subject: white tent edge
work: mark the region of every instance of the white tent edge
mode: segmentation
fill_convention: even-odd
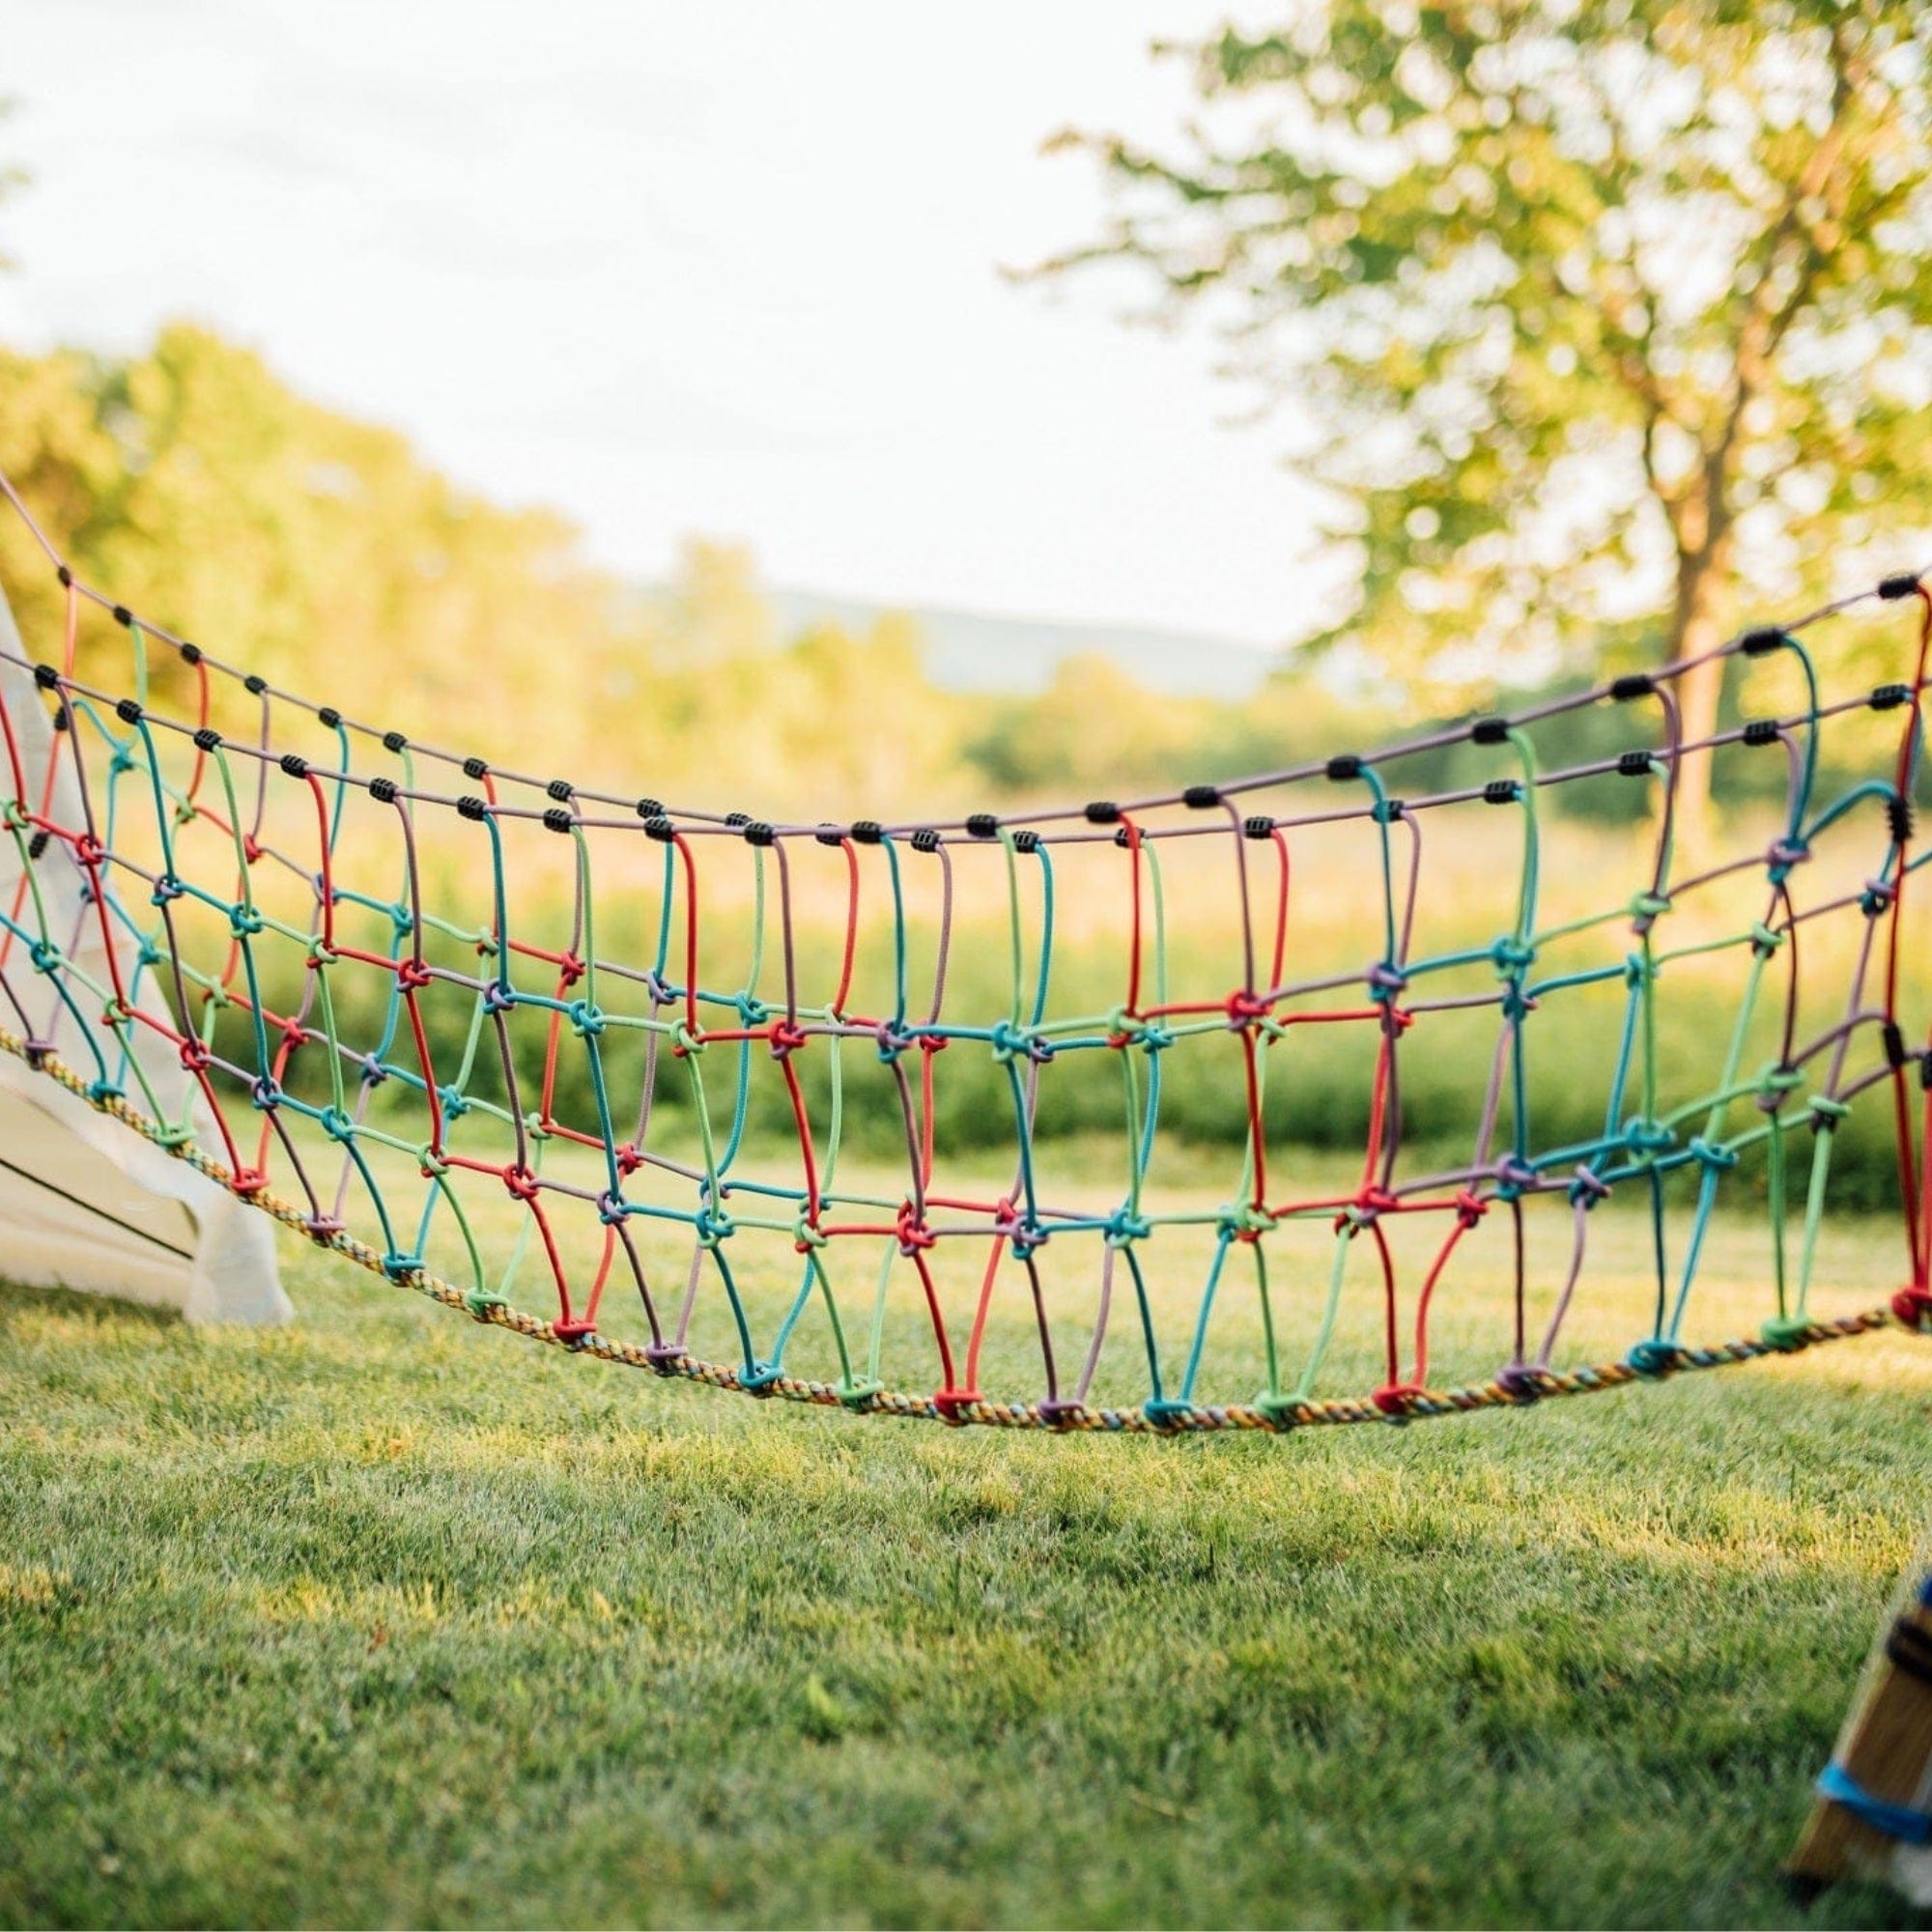
[[[26,1287],[60,1288],[173,1309],[189,1321],[274,1325],[292,1321],[295,1312],[279,1281],[273,1222],[201,1172],[65,1089],[11,1052],[0,1052],[0,1280]],[[53,775],[51,817],[62,824],[82,822],[77,781],[33,681],[11,609],[0,591],[0,679],[31,790]],[[29,1037],[83,1066],[88,1050],[80,1027],[24,957],[25,947],[15,938],[0,1021],[11,1032],[27,1020]],[[82,894],[83,875],[76,865],[43,860],[35,867],[50,931],[77,964],[104,981],[108,943]],[[135,1048],[156,1092],[185,1095],[185,1075],[161,1036],[142,1027]],[[0,837],[0,909],[13,915],[21,875],[20,854],[12,837]],[[200,1143],[209,1146],[213,1124],[198,1103],[189,1114]],[[151,981],[133,1004],[166,1015]],[[114,943],[127,984],[132,950],[118,933]],[[0,795],[13,791],[11,772],[0,755]]]

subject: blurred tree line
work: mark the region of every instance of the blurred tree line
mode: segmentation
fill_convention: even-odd
[[[585,561],[573,526],[551,511],[502,508],[457,487],[419,458],[402,436],[325,409],[291,390],[253,354],[198,326],[173,325],[134,357],[0,352],[0,465],[82,578],[220,656],[358,717],[526,770],[555,771],[699,807],[809,817],[923,811],[1030,796],[1124,795],[1280,767],[1372,744],[1407,724],[1393,688],[1350,699],[1321,676],[1284,669],[1250,699],[1235,703],[1151,692],[1103,656],[1066,659],[1041,693],[1005,697],[939,689],[925,674],[916,626],[889,615],[858,635],[830,622],[783,635],[743,549],[693,542],[669,586],[628,586]],[[62,591],[23,526],[0,517],[0,577],[26,635],[47,650],[59,634]],[[1561,760],[1615,755],[1635,722],[1605,706],[1558,723],[1544,749]],[[1409,789],[1471,781],[1460,748],[1405,768]],[[1588,786],[1570,803],[1635,816],[1642,791]],[[116,648],[99,624],[83,648]]]
[[[930,739],[942,764],[957,756],[953,711],[921,677],[916,642],[904,626],[886,622],[861,638],[829,628],[781,640],[740,552],[694,545],[668,592],[642,597],[586,563],[572,526],[550,511],[503,508],[452,485],[393,432],[352,419],[297,395],[254,355],[199,327],[171,325],[144,355],[119,360],[65,350],[35,357],[0,350],[0,465],[82,578],[219,655],[355,715],[526,768],[565,770],[707,800],[741,791],[789,800],[809,785],[898,796]],[[21,525],[0,519],[0,575],[24,631],[44,645],[59,635],[61,590]]]
[[[527,769],[564,771],[699,805],[834,814],[1039,791],[1161,784],[1281,761],[1343,735],[1346,707],[1328,696],[1271,690],[1250,707],[1153,694],[1101,657],[1067,661],[1042,694],[1010,699],[941,690],[925,675],[916,626],[888,615],[860,635],[830,622],[783,635],[743,549],[693,542],[668,586],[640,590],[591,566],[570,524],[547,510],[503,508],[453,485],[393,432],[350,418],[296,394],[255,355],[200,327],[174,324],[142,355],[120,360],[65,349],[39,356],[0,350],[0,465],[81,578],[221,656],[354,715]],[[62,590],[16,518],[0,519],[0,576],[26,635],[50,649],[62,620]],[[98,625],[83,649],[114,648]]]

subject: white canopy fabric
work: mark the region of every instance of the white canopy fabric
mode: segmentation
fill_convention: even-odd
[[[1894,1886],[1913,1906],[1920,1908],[1932,1907],[1932,1847],[1902,1846],[1893,1854],[1892,1874]],[[1920,1806],[1927,1801],[1921,1796]]]
[[[56,1286],[178,1309],[188,1321],[273,1324],[290,1321],[294,1311],[279,1282],[272,1222],[182,1161],[7,1053],[0,1053],[0,1279],[29,1286]],[[29,670],[12,612],[0,594],[0,682],[18,739],[30,787],[41,785],[50,760],[57,759],[51,815],[60,824],[79,825],[83,809],[64,738],[59,740]],[[34,867],[52,934],[77,967],[105,984],[108,947],[98,918],[82,900],[83,872],[57,840]],[[33,970],[16,939],[6,979],[30,1022],[30,1037],[49,1045],[69,1065],[83,1072],[95,1065],[81,1027],[44,978]],[[191,1082],[162,1036],[137,1026],[134,1046],[147,1076],[177,1119]],[[17,845],[0,836],[0,906],[12,913],[22,868]],[[219,1151],[205,1106],[198,1102],[191,1118],[202,1146]],[[133,1004],[166,1012],[151,975]],[[17,1034],[23,1015],[0,995],[0,1024]],[[125,983],[132,983],[132,945],[116,935]],[[11,775],[0,751],[0,794],[12,793]]]

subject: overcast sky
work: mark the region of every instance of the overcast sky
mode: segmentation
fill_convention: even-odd
[[[0,279],[0,334],[18,345],[138,346],[163,317],[191,314],[262,348],[284,376],[327,402],[404,427],[438,463],[497,497],[557,503],[582,523],[595,554],[631,574],[662,575],[686,532],[748,539],[770,582],[843,594],[1048,617],[1172,624],[1263,645],[1295,630],[1306,608],[1305,498],[1275,463],[1273,435],[1226,423],[1240,399],[1212,380],[1210,342],[1121,327],[1122,288],[1016,288],[999,272],[1093,235],[1104,206],[1090,163],[1038,155],[1041,138],[1067,121],[1157,134],[1178,125],[1187,101],[1179,66],[1149,59],[1149,41],[1207,31],[1224,11],[1194,0],[986,0],[968,10],[892,4],[490,4],[478,0],[0,0],[0,87],[19,103],[0,141],[36,178],[3,219],[20,272]]]

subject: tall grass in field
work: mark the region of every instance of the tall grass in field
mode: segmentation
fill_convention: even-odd
[[[1512,927],[1522,855],[1519,815],[1476,807],[1428,818],[1411,960],[1473,952],[1470,963],[1419,976],[1403,997],[1411,1002],[1490,996],[1491,1004],[1422,1014],[1400,1047],[1400,1126],[1408,1149],[1446,1163],[1468,1159],[1501,1032],[1490,947]],[[1650,828],[1556,817],[1543,830],[1539,931],[1600,923],[1544,945],[1530,981],[1606,968],[1614,977],[1541,996],[1524,1031],[1524,1090],[1531,1141],[1538,1150],[1591,1142],[1637,1111],[1633,1088],[1616,1121],[1607,1112],[1628,996],[1619,970],[1635,947],[1629,900],[1645,882]],[[646,1033],[624,1022],[679,1009],[651,1007],[639,976],[656,966],[682,982],[688,914],[679,873],[665,920],[665,850],[626,831],[589,834],[591,936],[576,925],[568,842],[513,825],[506,833],[512,939],[555,952],[596,951],[599,1006],[612,1019],[598,1047],[618,1139],[635,1127],[645,1081]],[[1663,965],[1655,1010],[1660,1113],[1717,1089],[1750,970],[1747,932],[1772,910],[1761,869],[1691,893],[1657,928]],[[1373,828],[1349,824],[1295,835],[1282,982],[1344,980],[1332,989],[1283,1001],[1280,1017],[1368,1009],[1367,968],[1385,952],[1378,851]],[[1032,1018],[1040,990],[1044,923],[1038,865],[1022,859],[1012,879],[997,846],[953,846],[953,897],[939,1018],[955,1026]],[[1057,847],[1042,1023],[1060,1042],[1093,1041],[1114,1023],[1128,996],[1132,872],[1127,855],[1106,842]],[[1161,847],[1161,946],[1153,945],[1153,895],[1144,874],[1141,1005],[1220,1003],[1245,979],[1234,841],[1222,835]],[[1363,1019],[1292,1026],[1267,1051],[1264,1114],[1270,1144],[1338,1151],[1362,1147],[1369,1128],[1378,1028]],[[902,997],[885,861],[876,850],[860,854],[860,916],[845,1016],[919,1025],[934,1014],[940,929],[937,865],[901,847],[899,875],[907,918]],[[699,982],[782,1012],[788,980],[776,868],[765,860],[763,943],[757,943],[757,855],[732,839],[702,841]],[[1793,971],[1801,1043],[1843,1018],[1865,922],[1849,908],[1809,923],[1772,961],[1738,1056],[1745,1077],[1776,1061]],[[1159,1135],[1186,1147],[1238,1151],[1248,1132],[1240,1043],[1209,1016],[1161,1055]],[[897,1091],[870,1041],[814,1042],[795,1060],[817,1132],[831,1124],[836,1058],[841,1142],[867,1158],[904,1151]],[[801,1008],[822,1010],[842,975],[849,874],[844,854],[797,838],[788,851],[791,981]],[[981,1039],[956,1039],[935,1066],[934,1127],[940,1150],[978,1154],[1013,1146],[1017,1120],[1008,1072]],[[1032,1132],[1041,1142],[1114,1136],[1124,1159],[1128,1119],[1121,1053],[1074,1043],[1041,1068]],[[482,859],[439,826],[422,861],[423,902],[443,923],[429,948],[433,962],[482,976],[496,914]],[[793,1133],[789,1097],[762,1045],[708,1048],[701,1070],[717,1133],[727,1138],[743,1105],[743,1138],[754,1148]],[[439,982],[421,998],[438,1080],[467,1065],[470,1094],[500,1105],[507,1095],[491,1031],[474,1037],[475,997]],[[382,971],[355,966],[330,973],[334,1022],[344,1043],[412,1070],[415,1053]],[[347,839],[338,867],[377,902],[339,918],[344,942],[386,952],[407,895],[380,819]],[[1837,1206],[1888,1205],[1897,1188],[1887,1105],[1870,1094],[1839,1130],[1833,1173]],[[1855,891],[1878,863],[1863,824],[1825,843],[1801,877],[1803,905]],[[562,1019],[549,1105],[572,1128],[601,1133],[589,1056]],[[663,1049],[654,1057],[653,1136],[690,1151],[696,1129],[688,1067]],[[1270,975],[1278,884],[1271,846],[1246,846],[1259,984]],[[524,1009],[509,1029],[525,1108],[541,1093],[551,1029],[542,1011]],[[303,993],[299,949],[261,947],[268,1003],[291,1011]],[[1919,998],[1927,923],[1909,906],[1906,999]],[[369,1098],[376,1118],[420,1110],[420,1096],[396,1081]],[[518,957],[511,978],[526,993],[555,995],[554,970]],[[324,1057],[307,1049],[289,1075],[296,1092],[325,1092]],[[1768,844],[1778,829],[1767,816],[1735,828],[1736,849]],[[1853,1071],[1877,1064],[1878,1029],[1868,1024],[1854,1042]],[[699,1012],[707,1027],[738,1026],[743,1016],[717,1003]],[[1505,1081],[1499,1129],[1510,1132],[1514,1099]],[[298,890],[290,890],[284,916],[304,923]],[[1749,1100],[1733,1107],[1730,1132],[1748,1125]],[[246,1049],[239,1015],[223,1037]]]

